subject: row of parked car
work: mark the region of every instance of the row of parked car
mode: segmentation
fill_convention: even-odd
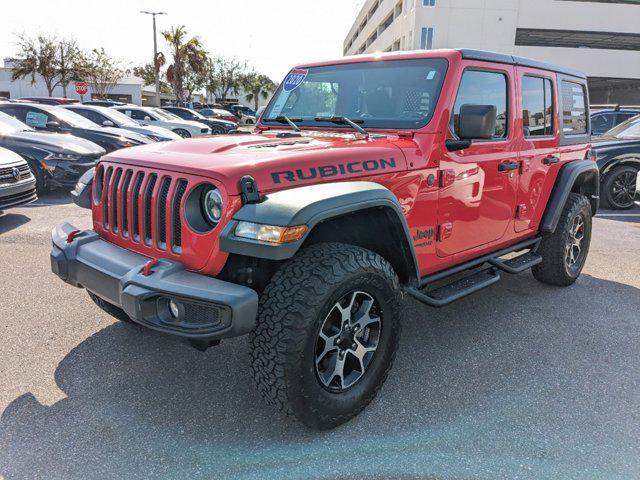
[[[239,115],[215,108],[203,107],[200,112],[186,107],[168,106],[160,108],[99,101],[82,103],[69,99],[49,98],[42,99],[32,98],[15,101],[0,101],[0,210],[36,200],[38,194],[52,187],[72,188],[82,174],[94,166],[98,159],[106,153],[123,148],[186,138],[225,134],[235,131],[244,116],[247,124],[255,123],[255,118],[247,119],[251,111],[245,107]]]
[[[0,101],[0,157],[0,209],[34,200],[36,192],[41,193],[50,187],[71,188],[83,173],[92,167],[103,154],[122,148],[177,139],[231,133],[245,117],[245,123],[251,124],[262,114],[238,105],[234,112],[200,104],[200,110],[180,106],[146,107],[107,101],[91,101],[82,104],[70,99],[25,99],[16,102]],[[591,115],[593,146],[601,174],[600,194],[603,206],[615,209],[629,209],[633,207],[640,164],[640,108],[606,108],[594,111]]]

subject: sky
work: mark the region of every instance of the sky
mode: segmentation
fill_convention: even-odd
[[[36,35],[42,33],[75,38],[81,47],[87,49],[104,47],[107,52],[130,67],[150,62],[153,56],[152,17],[138,13],[142,10],[168,12],[166,16],[158,16],[158,32],[173,26],[184,25],[189,33],[200,37],[210,53],[214,55],[234,56],[249,63],[255,69],[279,82],[295,63],[342,57],[342,43],[364,0],[111,0],[104,1],[85,0],[31,0],[2,2],[0,20],[0,59],[17,54],[16,34]],[[159,50],[167,46],[158,34]]]

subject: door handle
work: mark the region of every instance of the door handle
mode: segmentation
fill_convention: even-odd
[[[560,159],[556,157],[552,156],[549,156],[543,159],[543,163],[546,165],[549,165],[557,163],[561,160]]]
[[[517,162],[513,162],[511,163],[502,163],[498,165],[498,171],[509,171],[516,170],[519,168],[520,164]]]

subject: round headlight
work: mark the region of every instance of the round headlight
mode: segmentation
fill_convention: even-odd
[[[202,197],[202,209],[206,219],[211,224],[217,224],[221,219],[223,208],[223,199],[218,189],[214,188],[205,191]]]

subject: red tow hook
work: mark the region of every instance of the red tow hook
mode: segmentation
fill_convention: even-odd
[[[71,243],[81,232],[81,230],[72,230],[68,235],[66,241],[66,243]]]
[[[145,265],[142,272],[144,276],[150,276],[152,272],[152,268],[159,263],[157,259],[150,259]]]

